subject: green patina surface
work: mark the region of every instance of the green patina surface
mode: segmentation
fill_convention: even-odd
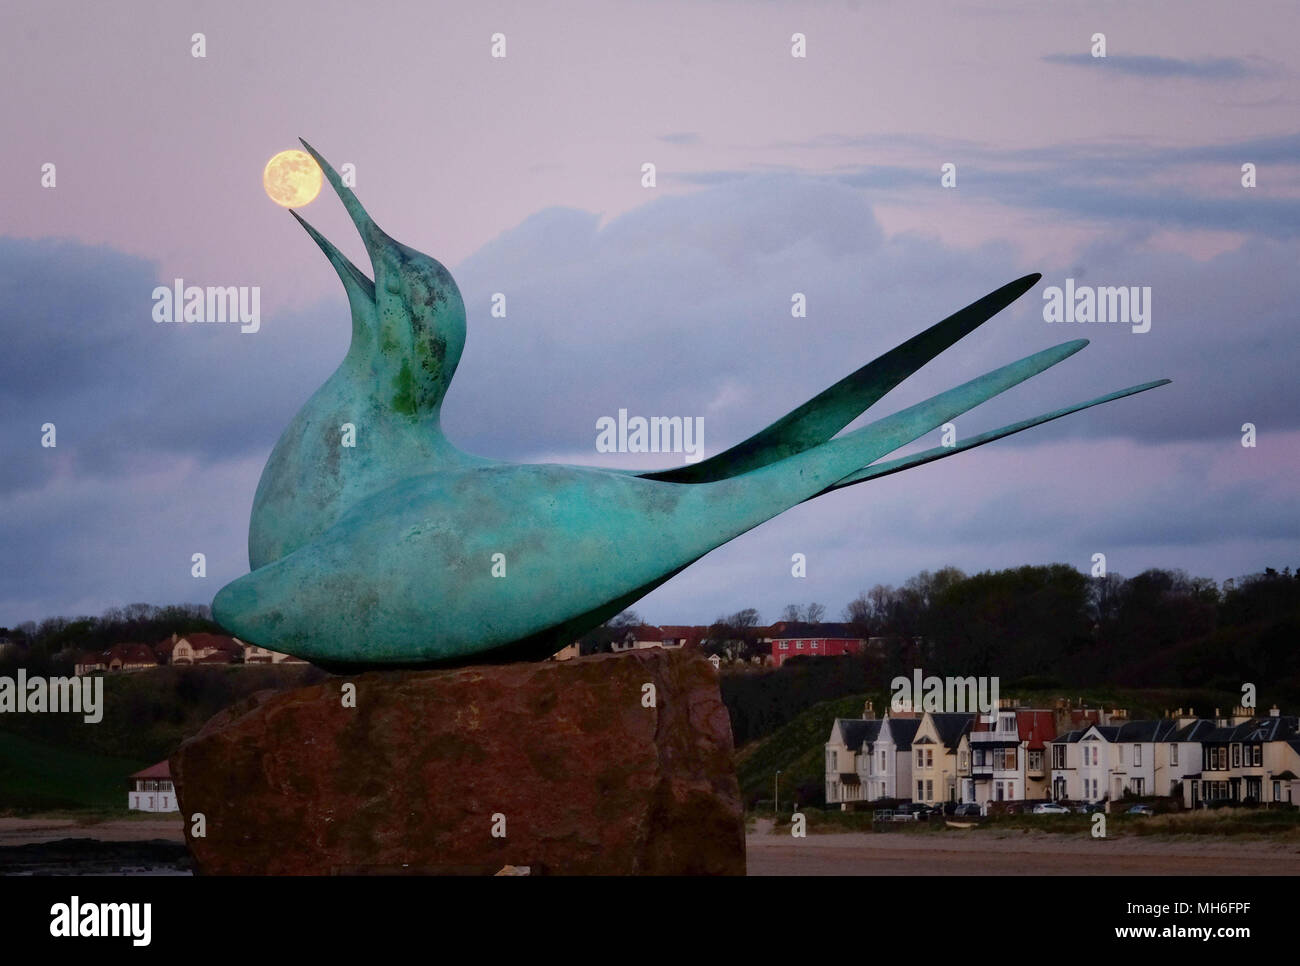
[[[1028,290],[1040,276],[1030,275],[1000,288],[859,369],[751,438],[699,464],[651,472],[625,472],[589,467],[508,464],[464,453],[447,440],[440,427],[440,408],[465,344],[465,307],[454,281],[439,262],[386,236],[324,159],[309,146],[366,242],[373,282],[305,221],[298,219],[335,267],[349,297],[353,340],[341,365],[292,420],[267,461],[250,520],[250,573],[223,588],[213,602],[214,615],[226,628],[246,640],[338,668],[443,665],[470,661],[543,658],[627,606],[723,543],[812,497],[960,452],[1097,404],[1163,385],[1167,379],[1135,386],[984,433],[958,444],[884,462],[879,460],[944,423],[1081,350],[1087,341],[1075,340],[1038,352],[843,436],[836,435],[895,386]],[[356,426],[356,447],[343,448],[341,426]]]

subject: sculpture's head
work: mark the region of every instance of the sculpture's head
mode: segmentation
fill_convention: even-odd
[[[397,242],[380,229],[329,163],[303,140],[304,147],[316,159],[356,225],[371,259],[373,282],[300,216],[292,212],[329,258],[346,288],[353,314],[353,338],[348,357],[350,363],[373,373],[378,379],[376,390],[396,414],[416,418],[437,415],[465,343],[465,307],[457,286],[446,268],[433,258]]]

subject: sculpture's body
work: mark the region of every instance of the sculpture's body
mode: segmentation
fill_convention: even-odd
[[[949,455],[1078,410],[1163,384],[1165,380],[1126,389],[942,448],[885,463],[876,460],[1072,354],[1087,344],[1079,339],[1028,357],[838,439],[831,438],[894,386],[1034,285],[1037,275],[1011,283],[867,365],[749,440],[702,463],[648,474],[595,468],[501,463],[462,453],[441,434],[440,408],[466,339],[464,306],[453,279],[437,261],[397,243],[380,231],[328,164],[308,146],[345,204],[367,245],[375,275],[373,283],[310,226],[303,224],[331,260],[347,290],[353,317],[353,340],[342,365],[296,416],[271,454],[255,499],[249,538],[251,573],[222,589],[213,604],[215,618],[241,638],[330,666],[406,666],[482,659],[543,658],[625,607],[716,547],[789,508],[822,493]],[[341,426],[356,426],[356,448],[341,446]]]

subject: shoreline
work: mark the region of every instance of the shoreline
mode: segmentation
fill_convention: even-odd
[[[771,820],[758,820],[745,836],[749,876],[894,875],[1013,875],[1185,876],[1246,875],[1283,876],[1300,874],[1300,842],[1210,835],[1156,836],[1123,835],[1099,840],[1085,834],[1017,830],[992,830],[971,834],[914,835],[855,832],[816,832],[798,840],[784,833],[773,834]],[[73,817],[0,817],[0,870],[20,871],[14,863],[21,857],[22,871],[40,874],[104,873],[105,856],[112,855],[125,869],[154,864],[143,860],[166,847],[184,849],[183,823],[180,816],[149,816],[96,820]],[[139,851],[141,861],[132,860],[132,847]]]

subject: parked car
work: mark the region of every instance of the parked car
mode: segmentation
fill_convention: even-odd
[[[1155,810],[1151,805],[1145,804],[1136,804],[1127,809],[1127,814],[1138,816],[1151,816],[1155,814]]]
[[[952,814],[955,816],[980,816],[981,812],[980,805],[973,803],[962,803],[955,806]]]
[[[895,810],[895,815],[904,814],[910,816],[914,820],[928,820],[932,810],[931,807],[923,803],[912,802],[902,805]]]
[[[1032,810],[1033,814],[1070,814],[1070,809],[1063,805],[1053,802],[1043,802],[1034,806]]]

